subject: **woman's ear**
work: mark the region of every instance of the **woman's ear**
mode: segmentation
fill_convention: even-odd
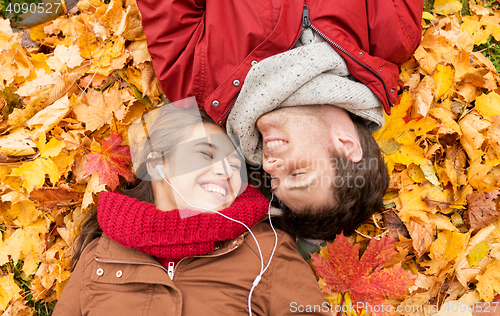
[[[147,171],[149,175],[152,179],[154,181],[162,181],[164,177],[166,177],[164,173],[163,174],[164,166],[162,161],[162,157],[159,153],[155,152],[153,152],[148,154],[146,162]]]
[[[358,162],[362,160],[363,154],[363,150],[361,146],[358,138],[350,133],[345,131],[336,131],[333,135],[333,142],[335,147],[338,151],[343,153],[347,158],[354,162]]]

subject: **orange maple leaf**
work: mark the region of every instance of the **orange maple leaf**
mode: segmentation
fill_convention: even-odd
[[[320,254],[312,256],[316,274],[326,282],[323,293],[338,292],[349,292],[352,299],[354,308],[367,309],[375,316],[382,316],[395,315],[394,310],[386,297],[399,298],[404,298],[406,294],[406,289],[414,284],[416,276],[409,271],[402,269],[399,263],[389,268],[381,269],[397,253],[394,249],[395,241],[393,237],[385,237],[378,240],[372,239],[363,255],[359,261],[359,245],[352,246],[346,237],[341,234],[336,237],[333,243],[327,245],[329,259],[325,258]]]
[[[86,175],[90,175],[95,172],[97,172],[99,176],[99,180],[100,184],[106,184],[113,190],[119,185],[119,174],[126,180],[130,182],[134,180],[134,176],[128,167],[130,165],[131,161],[129,146],[121,146],[122,138],[121,134],[113,134],[107,139],[103,139],[102,144],[102,151],[85,155],[89,159],[85,164]]]

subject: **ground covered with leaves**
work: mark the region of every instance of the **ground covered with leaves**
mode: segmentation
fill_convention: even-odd
[[[412,58],[401,67],[401,102],[393,108],[384,128],[374,134],[384,154],[391,178],[390,186],[384,200],[384,210],[359,227],[355,235],[337,238],[334,244],[324,248],[310,260],[327,302],[333,306],[365,307],[365,311],[374,315],[435,315],[459,315],[491,315],[500,314],[500,237],[500,103],[498,45],[500,38],[500,12],[496,1],[461,1],[437,0],[424,11],[422,43]],[[71,248],[79,221],[102,190],[113,190],[122,182],[132,179],[128,149],[127,127],[147,110],[157,106],[162,96],[148,53],[137,7],[133,0],[81,0],[76,7],[57,19],[13,34],[8,21],[0,19],[0,200],[0,311],[5,315],[49,315],[69,276]],[[349,315],[360,314],[363,309],[346,309]],[[380,310],[381,305],[391,307]]]

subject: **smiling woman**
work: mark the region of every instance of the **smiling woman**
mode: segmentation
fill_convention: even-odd
[[[75,245],[73,258],[74,270],[52,315],[198,315],[202,309],[204,315],[234,315],[246,310],[252,316],[252,310],[259,311],[261,315],[289,314],[291,300],[303,304],[320,304],[323,299],[315,277],[308,265],[296,250],[295,239],[279,230],[275,230],[264,217],[270,202],[252,186],[247,186],[245,165],[241,155],[223,129],[212,122],[205,113],[199,113],[197,107],[185,109],[185,104],[176,106],[170,104],[148,113],[129,129],[129,140],[136,178],[134,182],[121,187],[123,194],[115,192],[100,193],[98,206],[84,224]],[[252,227],[249,235],[244,233],[247,227]],[[292,273],[299,276],[290,279]]]

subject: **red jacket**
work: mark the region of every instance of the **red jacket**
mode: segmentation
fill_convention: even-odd
[[[351,74],[370,88],[381,100],[388,114],[397,97],[398,66],[407,60],[421,41],[421,18],[423,7],[423,0],[214,0],[158,0],[137,0],[155,72],[168,99],[173,102],[192,96],[196,97],[198,104],[220,125],[225,124],[228,113],[253,63],[293,48],[304,27],[310,26],[323,36],[344,58]]]

